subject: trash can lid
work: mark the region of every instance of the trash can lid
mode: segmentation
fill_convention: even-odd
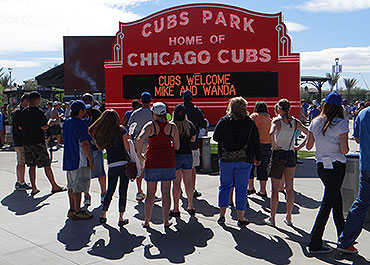
[[[359,158],[360,154],[360,153],[361,152],[357,151],[352,152],[354,151],[347,153],[346,156],[348,158]]]

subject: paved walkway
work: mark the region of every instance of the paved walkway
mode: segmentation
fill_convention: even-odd
[[[288,227],[283,222],[285,207],[285,202],[279,204],[276,229],[262,225],[262,220],[268,216],[270,203],[253,194],[249,201],[250,207],[245,214],[252,223],[245,229],[239,229],[236,225],[236,212],[228,210],[226,226],[222,227],[217,224],[218,210],[217,205],[218,175],[198,175],[197,187],[204,195],[195,201],[197,211],[196,218],[190,218],[183,209],[187,206],[183,204],[181,220],[175,221],[171,229],[165,231],[161,223],[161,212],[160,203],[155,205],[151,228],[146,231],[140,226],[143,219],[143,204],[138,204],[134,199],[136,188],[135,184],[130,182],[127,215],[131,223],[119,231],[117,224],[117,196],[112,202],[106,225],[100,225],[98,219],[100,212],[99,204],[100,196],[97,180],[92,181],[92,211],[94,215],[93,220],[83,221],[66,220],[68,202],[66,193],[50,195],[50,187],[42,170],[38,170],[37,175],[38,186],[41,191],[35,198],[31,198],[26,192],[14,191],[15,171],[15,152],[0,152],[0,173],[1,177],[0,194],[1,198],[0,217],[0,264],[103,264],[115,262],[129,264],[160,264],[175,263],[202,264],[359,264],[370,264],[370,223],[363,231],[358,240],[359,255],[341,255],[336,252],[330,254],[313,256],[307,253],[306,246],[309,239],[309,233],[319,206],[322,193],[322,184],[316,176],[314,160],[304,160],[304,164],[297,167],[295,184],[296,196],[293,219],[294,227]],[[65,175],[61,170],[61,162],[62,151],[58,151],[54,157],[60,161],[52,166],[58,183],[66,185]],[[328,223],[324,238],[333,246],[336,241],[335,227],[331,218]]]

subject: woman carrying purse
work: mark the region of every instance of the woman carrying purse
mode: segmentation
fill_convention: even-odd
[[[286,197],[287,213],[284,221],[288,226],[293,226],[292,219],[292,213],[294,202],[294,194],[293,183],[296,164],[296,160],[294,150],[298,150],[305,146],[306,140],[305,140],[297,147],[294,146],[294,141],[295,131],[298,129],[307,135],[309,130],[298,120],[290,115],[290,102],[286,99],[281,99],[277,104],[276,110],[279,115],[272,120],[270,132],[270,139],[272,147],[272,162],[270,174],[272,185],[272,191],[270,203],[271,213],[270,217],[264,220],[265,225],[275,226],[275,219],[277,207],[279,200],[279,192],[281,185],[281,180],[284,174]]]

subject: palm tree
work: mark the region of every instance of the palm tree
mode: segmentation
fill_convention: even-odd
[[[332,74],[330,73],[326,73],[327,78],[329,78],[328,82],[330,86],[330,91],[333,91],[334,86],[336,85],[340,77],[340,73],[336,73]]]
[[[1,67],[0,70],[0,79],[2,77],[4,73],[3,72],[3,67]]]
[[[1,85],[4,89],[8,87],[10,82],[9,83],[10,79],[10,76],[8,74],[4,75],[2,74],[4,73],[0,73],[0,87]]]
[[[343,81],[345,86],[347,90],[347,98],[350,103],[351,89],[355,88],[358,82],[359,81],[355,78],[349,79],[351,78],[344,78]]]

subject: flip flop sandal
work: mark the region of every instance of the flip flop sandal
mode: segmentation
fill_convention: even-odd
[[[34,196],[40,192],[40,190],[35,190],[37,191],[31,192],[31,196]]]
[[[104,224],[105,222],[106,224],[107,218],[101,217],[100,217],[99,219],[100,223]]]
[[[53,194],[61,192],[67,191],[67,189],[63,187],[58,188],[60,189],[55,190],[51,190],[52,195]]]

